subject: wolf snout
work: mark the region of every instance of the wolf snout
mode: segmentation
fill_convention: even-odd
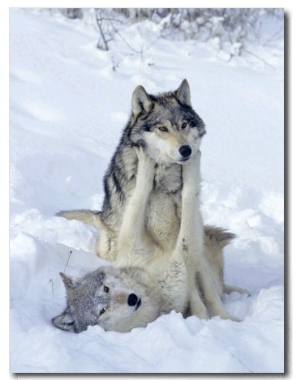
[[[136,306],[136,309],[138,309],[138,308],[141,304],[141,300],[136,294],[132,293],[128,296],[127,302],[129,306]]]
[[[181,155],[183,158],[184,159],[188,159],[190,156],[192,152],[192,150],[190,146],[188,145],[182,145],[179,149],[179,151]]]

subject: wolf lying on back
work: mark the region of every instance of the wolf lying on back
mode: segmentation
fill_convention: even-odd
[[[143,327],[164,313],[165,307],[165,302],[161,294],[158,282],[150,277],[148,273],[142,268],[126,267],[121,268],[106,266],[85,275],[81,278],[74,279],[61,273],[62,278],[67,292],[67,306],[63,313],[53,318],[52,322],[54,326],[65,331],[80,333],[90,326],[99,325],[105,330],[110,331],[127,332],[136,327]],[[210,264],[219,275],[217,287],[222,288],[225,294],[233,291],[244,292],[240,288],[223,285],[223,256],[222,249],[234,238],[233,234],[212,226],[205,226],[205,248]],[[183,314],[186,318],[190,313],[188,307]]]
[[[198,184],[194,180],[199,168],[197,164],[198,155],[183,168],[182,215],[180,229],[175,248],[172,252],[162,252],[159,247],[154,247],[152,241],[148,239],[146,228],[144,223],[147,205],[152,188],[154,173],[154,163],[141,149],[138,153],[139,161],[136,186],[131,199],[128,203],[118,237],[117,246],[118,251],[122,250],[122,259],[117,262],[121,267],[109,268],[105,267],[85,276],[80,280],[75,281],[62,274],[68,295],[67,309],[60,315],[52,319],[52,323],[63,330],[79,332],[84,330],[90,325],[98,324],[107,330],[128,331],[135,327],[141,327],[152,321],[160,315],[175,310],[185,315],[189,314],[200,314],[206,317],[206,308],[195,285],[195,281],[199,279],[199,288],[203,291],[203,283],[201,276],[196,279],[198,263],[193,253],[198,244],[195,238],[195,226],[197,229],[197,200]],[[223,285],[223,260],[222,249],[234,236],[214,227],[205,227],[205,237],[204,254],[206,266],[220,297],[224,291],[240,290],[239,289]],[[146,263],[145,269],[140,267],[135,268],[132,263]]]
[[[123,133],[120,143],[114,155],[104,180],[105,195],[102,212],[93,212],[86,210],[64,211],[57,214],[70,219],[77,219],[99,227],[101,231],[96,250],[99,256],[103,258],[128,265],[128,261],[124,254],[124,249],[118,249],[118,243],[124,222],[124,215],[129,215],[125,211],[132,199],[132,195],[136,188],[138,160],[135,147],[142,147],[143,151],[150,160],[155,163],[154,174],[154,179],[152,183],[146,208],[145,216],[140,225],[136,222],[133,226],[137,229],[146,225],[144,243],[148,245],[150,251],[159,251],[164,258],[176,249],[182,217],[182,190],[184,183],[182,172],[185,166],[199,153],[200,143],[205,132],[204,123],[191,106],[189,84],[185,79],[176,91],[155,96],[147,94],[142,86],[138,86],[133,93],[132,102],[132,114],[129,122]],[[196,276],[201,279],[201,291],[212,314],[219,315],[223,318],[232,318],[225,309],[209,269],[203,247],[203,241],[204,237],[202,221],[197,202],[193,218],[189,221],[190,227],[194,232],[193,248],[190,247],[188,269],[192,272],[187,274],[192,289],[195,308],[192,313],[206,319],[207,314],[196,291],[195,286],[199,287]],[[135,260],[131,259],[130,265],[143,267],[158,264],[157,255],[147,256],[135,255]],[[191,182],[200,181],[199,173],[195,172]],[[130,244],[130,231],[126,229],[128,235],[127,244]],[[194,265],[198,265],[196,273]]]

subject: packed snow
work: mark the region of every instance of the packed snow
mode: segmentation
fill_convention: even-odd
[[[125,37],[138,50],[144,49],[143,55],[134,53],[121,39],[115,41],[108,52],[97,50],[98,30],[91,25],[44,11],[15,9],[10,10],[10,283],[10,371],[14,373],[284,373],[284,122],[283,20],[266,20],[259,46],[251,53],[229,59],[210,42],[158,40],[156,26],[146,22],[127,27]],[[239,236],[225,251],[225,283],[247,288],[252,296],[235,293],[224,296],[225,307],[233,314],[243,319],[240,323],[214,317],[209,320],[201,320],[194,316],[185,319],[177,312],[162,316],[144,328],[137,328],[128,333],[106,332],[97,325],[79,334],[66,333],[53,327],[50,320],[65,308],[65,289],[58,273],[64,271],[70,275],[81,275],[106,263],[95,255],[94,246],[97,236],[96,229],[76,221],[69,221],[53,216],[61,209],[101,209],[103,194],[102,179],[129,116],[132,90],[141,83],[149,93],[176,90],[184,77],[190,82],[193,107],[206,123],[207,133],[202,142],[202,193],[201,206],[204,222],[226,228]]]

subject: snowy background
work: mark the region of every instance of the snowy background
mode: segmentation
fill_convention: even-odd
[[[222,44],[215,38],[204,41],[159,38],[161,24],[146,21],[124,26],[120,34],[111,42],[109,51],[96,49],[100,31],[89,16],[81,20],[70,20],[58,12],[12,9],[10,13],[10,371],[16,373],[129,373],[272,373],[282,373],[284,369],[284,210],[283,21],[275,17],[262,19],[261,34],[256,41],[250,41],[242,55],[235,55],[234,45]],[[190,83],[193,106],[206,123],[207,133],[202,144],[202,209],[204,221],[226,228],[239,236],[225,251],[225,275],[227,283],[247,288],[251,293],[251,298],[235,293],[224,297],[225,306],[233,314],[243,318],[243,322],[237,323],[215,317],[206,322],[194,317],[186,319],[174,312],[161,317],[147,326],[125,334],[104,331],[98,327],[92,327],[80,334],[69,334],[54,328],[49,321],[65,307],[65,292],[58,273],[65,270],[69,275],[81,275],[104,264],[92,251],[98,231],[79,222],[64,220],[53,216],[58,210],[79,208],[100,209],[103,197],[102,178],[129,116],[131,95],[135,87],[140,83],[151,93],[176,89],[185,77]]]

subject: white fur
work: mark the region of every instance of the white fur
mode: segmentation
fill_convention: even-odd
[[[181,311],[188,307],[199,317],[207,318],[206,305],[213,315],[219,315],[224,318],[233,318],[227,312],[221,300],[223,284],[210,261],[210,254],[206,252],[204,244],[204,229],[199,209],[200,149],[201,136],[205,133],[204,126],[199,122],[196,128],[188,125],[183,129],[184,112],[180,113],[177,119],[173,119],[173,111],[178,105],[178,100],[185,105],[190,105],[190,93],[188,84],[185,79],[176,92],[177,99],[167,94],[160,96],[166,103],[154,102],[141,85],[133,92],[133,114],[131,122],[127,127],[110,167],[106,183],[110,193],[106,195],[108,201],[104,205],[101,213],[96,213],[96,218],[91,218],[92,212],[85,211],[63,212],[59,214],[70,219],[88,220],[102,230],[96,248],[97,254],[101,257],[112,261],[118,265],[135,266],[146,269],[161,285],[161,291],[165,299],[167,309]],[[149,112],[152,106],[157,119],[151,130],[140,129],[134,130],[139,123],[138,117],[141,112]],[[137,158],[131,142],[127,138],[131,127],[137,135],[136,145],[141,140],[146,150],[137,151],[139,161],[136,176],[136,166]],[[186,144],[193,150],[185,162],[178,149]],[[118,187],[114,182],[114,177],[119,179]],[[199,290],[205,302],[205,307],[199,295]],[[168,128],[165,133],[162,128]],[[219,271],[222,266],[218,265]]]
[[[154,163],[141,148],[137,153],[139,160],[136,186],[126,208],[118,238],[117,252],[123,252],[118,257],[116,264],[122,266],[137,266],[145,269],[161,286],[161,294],[166,303],[165,313],[174,309],[179,312],[184,312],[189,307],[192,314],[205,318],[209,317],[206,308],[199,294],[197,277],[200,277],[201,289],[206,303],[213,314],[217,314],[224,318],[236,319],[227,312],[222,304],[210,265],[204,249],[204,236],[202,220],[199,210],[200,153],[196,154],[183,168],[182,212],[179,236],[169,238],[176,241],[175,247],[167,251],[154,244],[145,227],[146,211],[154,177]]]
[[[156,131],[143,135],[146,143],[146,151],[149,156],[156,162],[164,165],[177,163],[182,165],[182,157],[179,151],[179,148],[184,145],[188,145],[191,147],[192,151],[190,159],[199,151],[201,139],[197,138],[198,131],[192,128],[188,131],[184,133],[177,130],[170,125],[167,132],[163,132],[167,135],[162,138]]]

